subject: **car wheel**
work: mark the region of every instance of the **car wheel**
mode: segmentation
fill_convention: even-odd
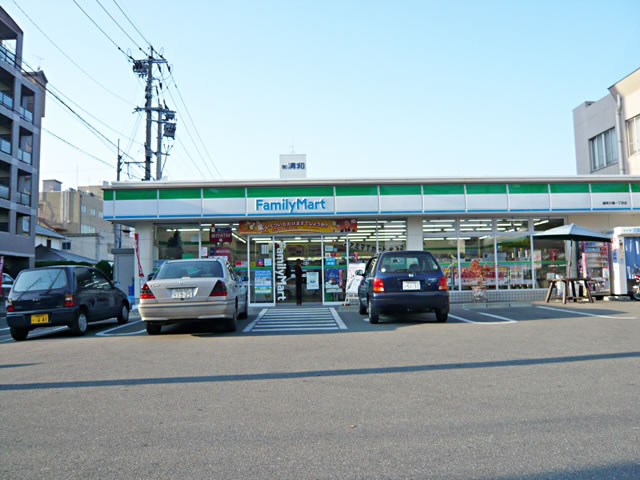
[[[444,308],[436,311],[436,318],[437,322],[442,323],[443,323],[447,322],[448,318],[449,310],[448,308]]]
[[[16,341],[22,341],[26,339],[28,335],[29,330],[26,328],[14,327],[10,327],[10,333],[12,338]]]
[[[161,325],[148,322],[145,323],[146,330],[149,335],[157,335],[161,333]]]
[[[78,310],[74,319],[70,327],[73,334],[79,336],[85,335],[87,331],[88,327],[88,321],[86,313],[84,310]]]
[[[117,317],[118,323],[120,324],[124,324],[128,323],[129,319],[129,308],[127,304],[123,303],[121,310]]]
[[[634,287],[632,290],[631,295],[630,295],[633,300],[640,301],[640,289]]]
[[[232,317],[228,319],[227,320],[225,331],[230,332],[235,332],[237,328],[237,322],[238,314],[237,305],[236,305],[234,310],[233,317]]]
[[[379,315],[378,311],[374,309],[374,308],[372,303],[370,299],[368,302],[368,309],[367,307],[369,322],[372,324],[378,324],[379,322]]]
[[[245,319],[248,317],[248,296],[246,296],[245,299],[245,304],[243,312],[240,314],[238,318]]]
[[[359,314],[363,315],[367,314],[367,309],[366,305],[363,305],[362,301],[359,299],[358,298],[359,306]]]

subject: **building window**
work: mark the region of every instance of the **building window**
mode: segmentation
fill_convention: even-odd
[[[630,119],[626,121],[627,127],[627,133],[629,149],[629,155],[637,154],[640,149],[639,143],[640,135],[640,115],[639,115]]]
[[[61,245],[62,250],[70,250],[71,248],[71,242],[69,241],[63,241]]]
[[[614,127],[604,132],[589,140],[589,145],[591,161],[591,170],[596,171],[614,164],[618,162],[616,142],[616,133]]]
[[[81,211],[82,213],[86,213],[86,206],[84,205],[81,206]]]
[[[91,215],[94,216],[96,215],[96,211],[95,208],[91,208]]]
[[[96,228],[93,226],[81,224],[81,233],[84,234],[95,234],[96,232]]]

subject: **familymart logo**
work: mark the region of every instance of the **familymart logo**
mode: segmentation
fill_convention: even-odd
[[[326,204],[326,199],[315,200],[308,198],[283,198],[276,201],[261,199],[255,199],[255,209],[259,212],[267,212],[271,213],[284,212],[291,214],[301,212],[308,212],[325,211],[329,208]]]

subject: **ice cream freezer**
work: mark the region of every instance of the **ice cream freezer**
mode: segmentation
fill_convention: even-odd
[[[611,294],[610,264],[610,242],[581,241],[576,243],[578,261],[577,265],[579,277],[591,279],[590,286],[593,295],[597,297],[605,296]]]
[[[640,227],[616,227],[610,233],[612,234],[611,253],[611,263],[612,267],[611,284],[611,293],[615,295],[629,295],[634,282],[634,274],[637,268],[640,268]]]

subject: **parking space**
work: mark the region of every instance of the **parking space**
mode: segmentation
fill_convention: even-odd
[[[248,319],[239,320],[237,332],[231,334],[220,331],[206,322],[197,322],[163,327],[163,334],[210,334],[227,336],[232,335],[267,335],[341,333],[371,331],[385,331],[420,324],[430,324],[444,326],[460,325],[501,326],[514,326],[521,322],[544,321],[560,321],[565,319],[598,318],[605,320],[629,320],[640,318],[640,305],[633,302],[600,302],[593,304],[578,303],[571,305],[538,303],[514,305],[452,305],[448,321],[444,324],[437,324],[434,313],[381,315],[379,324],[371,325],[366,315],[360,315],[355,307],[298,307],[263,309],[250,309]],[[120,325],[114,319],[89,324],[88,337],[104,338],[117,337],[147,336],[144,325],[137,312],[133,310],[128,324]],[[53,339],[73,336],[67,327],[44,327],[30,332],[28,339]],[[0,317],[0,344],[13,342],[5,318]]]

